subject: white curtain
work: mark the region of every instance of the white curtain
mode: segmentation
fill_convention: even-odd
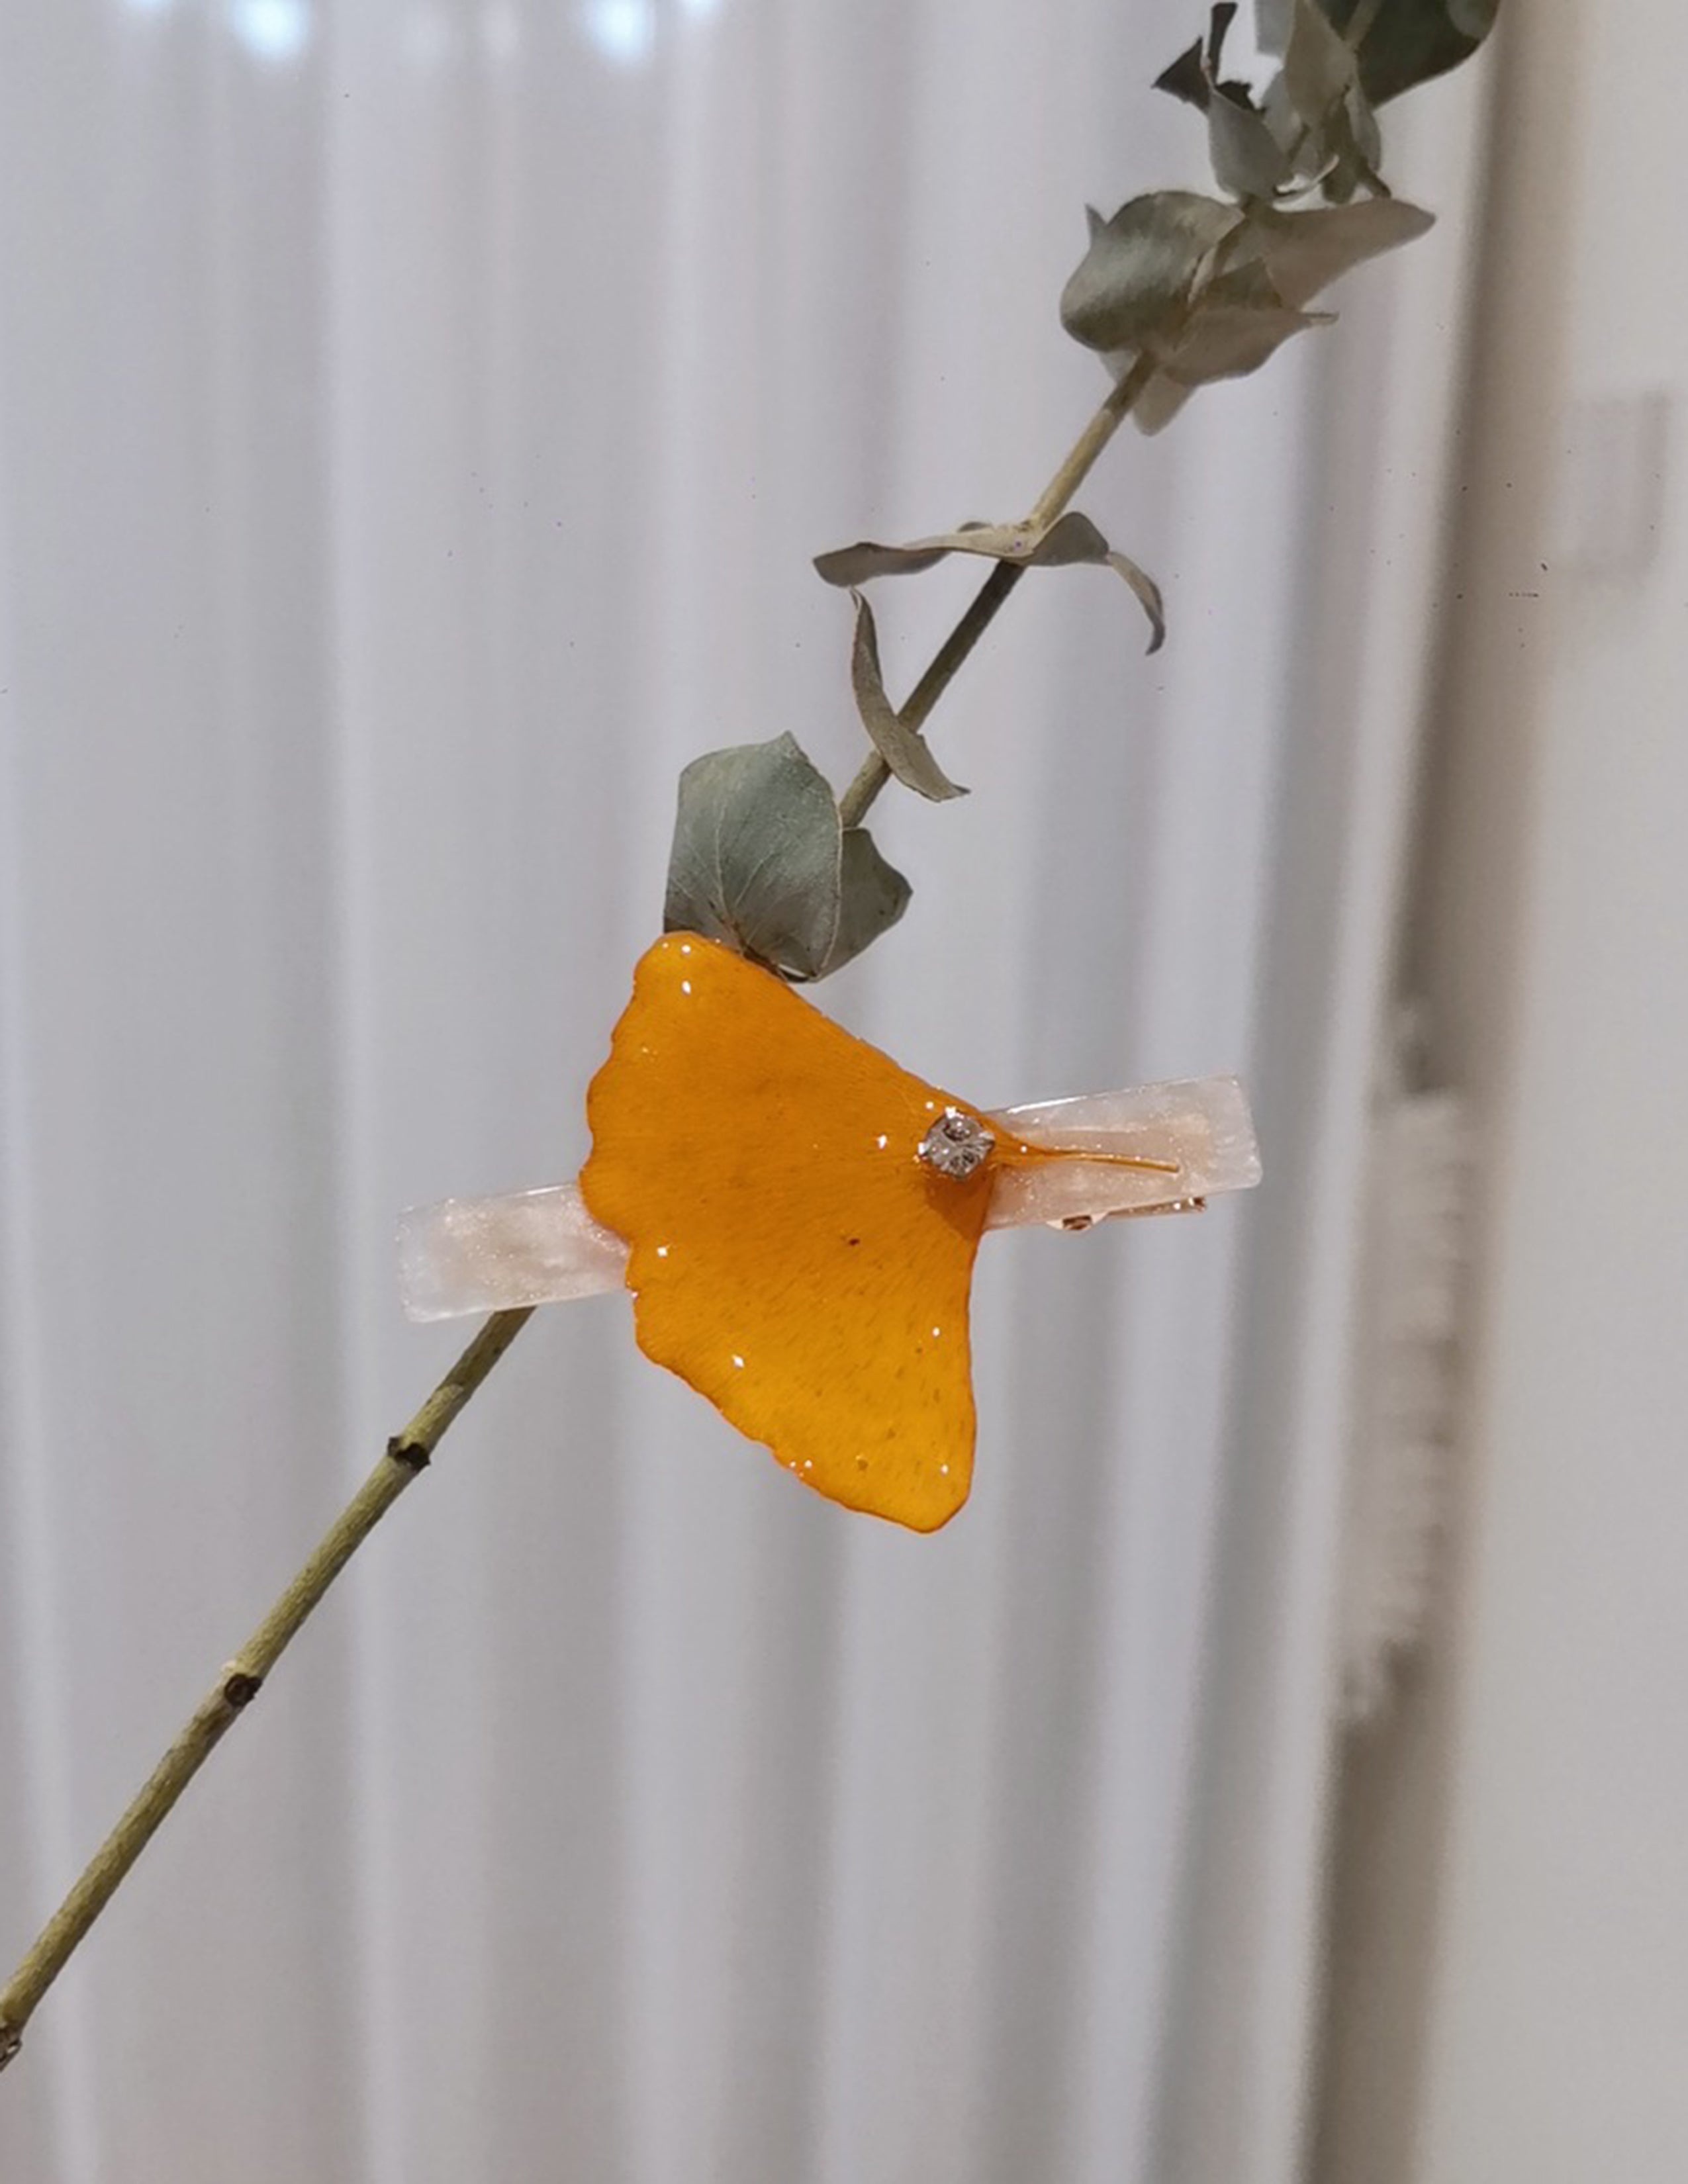
[[[920,1540],[808,1497],[637,1351],[619,1299],[543,1312],[217,1757],[42,2011],[0,2095],[6,2184],[417,2184],[556,2177],[640,2184],[1288,2184],[1296,2164],[1309,2021],[1352,1174],[1415,731],[1462,247],[1458,222],[1353,285],[1342,327],[1111,456],[1081,504],[1167,583],[1173,633],[1153,661],[1123,588],[1096,571],[1028,578],[939,716],[944,760],[976,793],[945,810],[886,800],[878,836],[916,885],[905,926],[819,998],[910,1066],[987,1104],[1234,1067],[1256,1072],[1269,1184],[1202,1220],[990,1240],[975,1301],[981,1438],[972,1502],[944,1534]],[[848,615],[807,555],[1025,508],[1104,386],[1054,315],[1090,202],[1202,176],[1199,124],[1146,86],[1198,22],[1143,0],[75,0],[0,11],[0,1949],[10,1962],[236,1641],[454,1349],[398,1318],[390,1231],[404,1203],[570,1176],[585,1151],[582,1095],[660,911],[676,773],[699,749],[792,729],[840,783],[859,756],[844,671]],[[969,588],[941,571],[882,601],[888,665],[904,687]],[[1457,207],[1468,100],[1435,93],[1426,194]]]

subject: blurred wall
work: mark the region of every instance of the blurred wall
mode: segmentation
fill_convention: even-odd
[[[1428,1658],[1391,1724],[1350,1752],[1343,1789],[1322,2137],[1315,2171],[1326,2184],[1673,2183],[1688,2173],[1688,1719],[1680,1689],[1688,1636],[1685,1309],[1688,1306],[1688,983],[1683,971],[1688,873],[1680,847],[1688,803],[1688,543],[1681,519],[1680,427],[1688,358],[1680,240],[1663,181],[1688,51],[1688,19],[1663,0],[1619,11],[1570,0],[1513,7],[1500,47],[1493,201],[1457,556],[1446,604],[1451,644],[1423,832],[1413,967],[1434,1002],[1441,1073],[1474,1095],[1487,1157],[1448,1584]]]

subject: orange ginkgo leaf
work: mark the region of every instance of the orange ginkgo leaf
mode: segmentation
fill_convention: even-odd
[[[593,1147],[579,1181],[590,1214],[626,1241],[639,1346],[696,1388],[806,1484],[839,1502],[927,1531],[943,1524],[967,1497],[975,1440],[967,1314],[973,1262],[999,1170],[1064,1157],[1049,1150],[994,1139],[979,1112],[915,1077],[836,1025],[779,979],[714,941],[675,932],[648,950],[588,1101]]]

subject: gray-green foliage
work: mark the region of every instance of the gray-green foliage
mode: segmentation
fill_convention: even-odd
[[[973,554],[1021,567],[1059,567],[1088,565],[1110,567],[1124,580],[1142,606],[1150,625],[1150,652],[1158,649],[1165,636],[1164,606],[1159,588],[1139,565],[1111,547],[1091,518],[1071,510],[1045,526],[1028,522],[994,525],[970,521],[953,532],[896,547],[866,540],[816,556],[813,566],[826,582],[853,590],[877,577],[920,573],[954,553]]]
[[[1500,0],[1382,0],[1358,45],[1360,77],[1366,94],[1375,106],[1460,64],[1474,53],[1495,25]],[[1335,28],[1345,33],[1357,18],[1363,21],[1368,13],[1367,0],[1320,0]]]
[[[1308,304],[1352,266],[1423,234],[1433,216],[1393,198],[1384,181],[1377,106],[1468,58],[1492,27],[1499,0],[1255,0],[1257,46],[1273,64],[1258,86],[1228,73],[1224,51],[1238,6],[1223,0],[1211,9],[1206,31],[1156,81],[1203,116],[1217,195],[1171,189],[1136,196],[1108,218],[1089,212],[1089,245],[1061,296],[1061,323],[1074,338],[1100,354],[1143,430],[1158,431],[1201,386],[1254,372],[1290,337],[1331,320]],[[794,981],[822,978],[856,956],[900,917],[911,890],[860,825],[846,826],[831,788],[789,734],[700,757],[682,776],[665,922],[711,936]],[[1126,580],[1150,616],[1152,652],[1166,633],[1160,588],[1085,516],[1063,508],[1071,484],[1035,522],[969,525],[900,547],[866,540],[816,557],[818,572],[855,600],[849,671],[857,713],[888,775],[933,802],[966,794],[940,767],[916,722],[902,719],[884,686],[873,614],[860,588],[880,577],[920,573],[953,553],[987,556],[1009,571],[1084,562],[1109,566]]]
[[[1362,79],[1358,54],[1315,0],[1261,0],[1256,20],[1263,51],[1278,57],[1280,65],[1258,95],[1245,81],[1225,76],[1223,55],[1228,33],[1238,12],[1234,0],[1222,0],[1211,11],[1208,31],[1156,79],[1156,86],[1188,102],[1207,118],[1211,164],[1219,186],[1239,199],[1269,198],[1280,192],[1316,182],[1332,199],[1345,200],[1360,186],[1379,191],[1380,134]]]
[[[1073,337],[1099,352],[1117,377],[1147,354],[1158,370],[1134,414],[1145,431],[1158,430],[1199,385],[1253,372],[1292,335],[1332,320],[1304,307],[1325,287],[1364,259],[1413,238],[1432,226],[1431,214],[1390,197],[1294,211],[1273,203],[1236,203],[1168,192],[1132,200],[1106,222],[1091,214],[1090,245],[1062,295],[1061,321]]]
[[[716,750],[689,763],[681,777],[665,913],[665,929],[692,931],[718,940],[794,981],[812,980],[838,969],[897,921],[909,900],[909,883],[880,855],[864,827],[844,828],[830,787],[788,733],[769,741]]]

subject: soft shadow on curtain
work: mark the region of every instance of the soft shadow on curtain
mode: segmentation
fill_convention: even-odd
[[[1140,0],[850,5],[109,0],[0,22],[0,1935],[21,1942],[361,1465],[450,1354],[398,1319],[389,1239],[402,1203],[570,1175],[584,1151],[581,1097],[660,905],[675,774],[701,748],[793,729],[838,779],[855,761],[844,610],[805,557],[1026,505],[1102,389],[1054,317],[1091,202],[1202,176],[1193,125],[1146,85],[1193,25]],[[617,1299],[544,1315],[140,1868],[0,2090],[0,2172],[25,2184],[411,2183],[544,2175],[660,2184],[1290,2178],[1295,2163],[1326,1722],[1324,1680],[1348,1203],[1410,755],[1462,245],[1458,221],[1355,285],[1340,332],[1113,454],[1084,502],[1167,586],[1173,635],[1153,662],[1120,588],[1095,571],[1028,581],[943,716],[944,757],[976,794],[944,811],[886,805],[880,838],[916,885],[906,925],[823,1000],[913,1067],[988,1102],[1257,1065],[1270,1168],[1261,1206],[1084,1238],[996,1238],[980,1264],[978,1483],[961,1520],[922,1540],[812,1502],[636,1353]],[[900,685],[965,596],[944,573],[884,602],[888,666]],[[1434,103],[1422,192],[1457,203],[1468,94]]]

